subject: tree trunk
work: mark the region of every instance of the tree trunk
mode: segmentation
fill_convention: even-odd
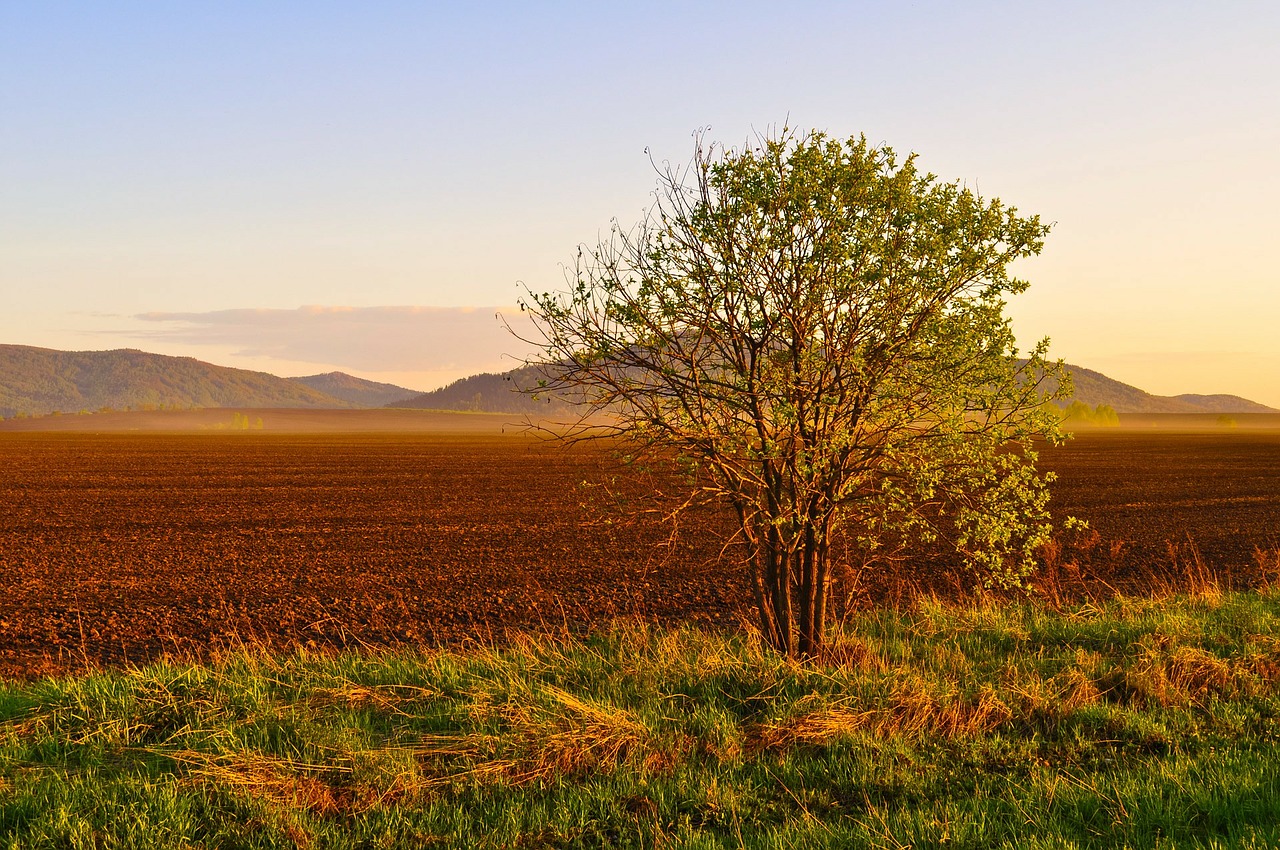
[[[794,653],[791,583],[792,579],[792,570],[788,554],[781,546],[776,530],[773,530],[767,555],[771,568],[767,576],[770,585],[771,601],[775,623],[774,648],[788,657],[792,657]]]
[[[811,533],[806,529],[803,545],[800,551],[800,584],[801,606],[799,617],[798,652],[801,657],[808,658],[815,654],[812,639],[815,623],[814,618],[815,588],[813,580],[814,552]]]
[[[808,654],[813,657],[820,655],[825,648],[826,636],[828,587],[829,583],[829,552],[825,539],[818,541],[814,555],[813,581],[814,585],[812,618],[811,616],[812,628],[807,640],[808,646]]]
[[[825,643],[826,609],[829,571],[828,546],[824,526],[810,525],[805,529],[802,562],[802,606],[798,639],[799,656],[813,659],[822,653]]]
[[[757,531],[749,527],[746,512],[741,504],[735,503],[735,507],[744,536],[749,542],[749,574],[762,636],[769,646],[779,652],[784,652],[786,643],[780,634],[778,621],[774,613],[771,578],[773,574],[768,565],[768,553],[760,544],[760,537]]]

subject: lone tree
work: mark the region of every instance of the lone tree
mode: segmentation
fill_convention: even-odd
[[[1028,286],[1008,273],[1010,262],[1039,252],[1049,227],[999,202],[917,170],[914,154],[901,161],[889,147],[784,129],[738,150],[698,141],[686,167],[660,166],[655,205],[632,230],[615,226],[595,247],[581,246],[563,292],[528,293],[520,306],[534,319],[545,379],[537,392],[563,392],[585,402],[596,416],[566,433],[571,437],[620,437],[630,457],[666,458],[687,472],[688,502],[719,501],[736,512],[740,542],[765,640],[785,655],[811,656],[822,650],[833,567],[842,561],[860,567],[895,557],[914,541],[954,546],[987,585],[1017,585],[1033,566],[1032,552],[1049,535],[1047,477],[1036,474],[1032,438],[1061,436],[1040,385],[1047,374],[1070,387],[1060,365],[1045,362],[1047,340],[1019,360],[1002,299]]]

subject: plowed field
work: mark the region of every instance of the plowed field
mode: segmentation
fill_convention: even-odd
[[[197,654],[242,642],[274,647],[453,642],[496,635],[509,627],[587,623],[630,612],[667,620],[735,621],[749,600],[736,570],[716,565],[712,515],[686,522],[675,539],[656,521],[608,521],[596,482],[613,473],[599,450],[562,450],[518,436],[413,433],[313,434],[231,433],[162,434],[0,432],[0,468],[5,474],[0,529],[0,675],[30,676],[88,665],[144,661],[167,653]],[[1193,540],[1206,561],[1232,574],[1253,575],[1255,546],[1275,549],[1280,525],[1280,434],[1096,433],[1045,454],[1045,464],[1059,472],[1055,510],[1088,519],[1101,537],[1085,545],[1096,574],[1117,585],[1154,567],[1175,566],[1169,547]]]

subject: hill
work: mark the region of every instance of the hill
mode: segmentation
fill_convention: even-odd
[[[563,399],[541,394],[536,398],[519,390],[537,387],[539,374],[536,368],[525,366],[503,373],[484,373],[457,380],[442,388],[398,401],[394,406],[407,408],[519,414],[538,414],[557,413],[565,410],[570,406]]]
[[[508,413],[547,413],[565,409],[568,405],[562,399],[541,397],[537,401],[517,390],[522,387],[536,387],[538,376],[535,367],[523,367],[500,374],[486,373],[458,380],[443,388],[395,403],[397,407]],[[1118,413],[1143,414],[1160,413],[1272,413],[1277,411],[1264,405],[1232,395],[1201,395],[1157,396],[1089,369],[1067,364],[1073,378],[1074,395],[1062,404],[1077,400],[1090,406],[1109,405]]]
[[[361,407],[385,407],[417,395],[418,391],[391,384],[366,380],[338,371],[316,375],[290,378],[289,380],[298,382],[333,397]]]
[[[218,366],[190,358],[151,354],[131,349],[104,351],[70,352],[16,345],[0,345],[0,416],[41,415],[56,412],[73,413],[81,410],[213,407],[276,408],[348,408],[356,405],[295,381],[260,372]]]
[[[0,417],[117,409],[146,409],[208,407],[345,409],[349,408],[388,407],[513,414],[560,415],[572,406],[563,397],[540,394],[537,399],[518,390],[537,387],[539,373],[536,367],[522,367],[503,373],[485,373],[463,378],[433,392],[419,393],[395,385],[369,381],[339,372],[292,378],[210,364],[190,357],[174,357],[133,350],[71,352],[17,345],[0,345]],[[1067,365],[1073,376],[1074,399],[1092,407],[1108,405],[1120,414],[1273,413],[1274,409],[1234,395],[1200,395],[1156,396],[1087,368]]]
[[[1215,413],[1272,413],[1277,411],[1273,408],[1232,395],[1215,394],[1211,395],[1189,394],[1181,394],[1172,398],[1179,401],[1196,406],[1199,411]]]
[[[1175,396],[1157,396],[1089,369],[1067,364],[1073,380],[1074,396],[1064,403],[1074,400],[1091,406],[1108,405],[1118,413],[1262,413],[1277,412],[1273,408],[1233,395],[1208,395],[1186,394]]]

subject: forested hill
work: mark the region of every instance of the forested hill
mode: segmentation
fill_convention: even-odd
[[[520,390],[537,388],[539,375],[535,367],[523,367],[504,373],[483,373],[458,380],[438,390],[420,394],[388,406],[412,408],[499,413],[535,414],[559,413],[570,407],[564,401],[545,393],[529,394]]]
[[[70,352],[16,345],[0,345],[0,415],[8,418],[19,414],[42,415],[55,412],[74,413],[83,410],[174,407],[315,408],[343,408],[360,406],[294,381],[265,373],[217,366],[190,358],[151,354],[131,349],[89,352]]]
[[[331,396],[353,404],[365,407],[385,407],[419,394],[417,391],[391,384],[371,381],[352,376],[342,372],[332,372],[323,374],[291,378],[289,380],[298,382]]]

